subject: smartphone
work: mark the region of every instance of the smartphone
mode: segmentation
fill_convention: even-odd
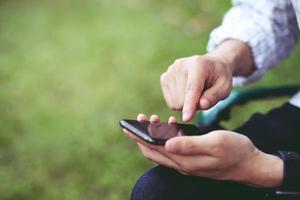
[[[158,145],[164,145],[167,140],[173,137],[182,136],[201,135],[205,134],[204,130],[202,130],[196,126],[191,124],[181,124],[179,123],[173,124],[158,122],[160,123],[152,123],[148,121],[142,122],[138,122],[137,120],[123,119],[121,120],[120,121],[120,126],[131,132],[138,137],[147,142],[151,144]]]

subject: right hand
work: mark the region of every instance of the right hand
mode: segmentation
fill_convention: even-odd
[[[149,144],[125,129],[123,130],[126,134],[136,141],[141,151],[146,158],[160,165],[172,168],[184,174],[189,175],[209,178],[219,180],[228,180],[235,181],[258,187],[277,187],[281,185],[283,180],[283,161],[276,156],[265,153],[256,148],[249,138],[241,134],[235,132],[224,130],[216,130],[203,135],[193,136],[181,136],[168,139],[165,145],[157,145]],[[150,119],[150,123],[159,123],[161,119],[156,115],[152,115]],[[143,114],[139,114],[137,118],[139,122],[147,121],[147,117]],[[177,123],[175,117],[170,117],[168,123]]]
[[[233,73],[231,67],[224,61],[216,57],[208,55],[200,56],[195,56],[178,59],[168,68],[168,70],[161,75],[160,79],[162,91],[167,104],[172,110],[182,110],[183,114],[183,121],[188,121],[192,119],[197,109],[201,109],[205,110],[210,108],[215,105],[219,101],[225,99],[230,93],[232,86],[232,75]]]

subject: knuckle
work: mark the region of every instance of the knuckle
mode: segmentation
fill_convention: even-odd
[[[228,140],[228,136],[225,134],[220,133],[216,136],[214,145],[217,147],[221,148],[222,146],[226,144]]]
[[[191,57],[194,61],[199,62],[201,62],[203,59],[203,57],[199,55],[195,55]]]
[[[230,86],[227,85],[229,84],[224,84],[224,88],[223,86],[224,89],[223,90],[219,92],[219,96],[221,100],[222,98],[222,100],[226,98],[230,95],[230,89],[231,91]]]
[[[174,65],[170,65],[167,70],[168,73],[172,73],[174,69]]]
[[[180,75],[184,73],[185,71],[184,65],[180,64],[181,65],[173,65],[173,72],[177,74],[175,75]]]
[[[221,97],[221,100],[223,100],[227,98],[230,94],[229,92],[225,93],[227,92],[224,92]]]
[[[210,60],[209,60],[202,56],[196,55],[192,57],[193,61],[199,65],[203,66],[201,67],[208,65],[210,65]]]
[[[180,59],[176,59],[174,62],[174,65],[177,66],[182,64],[184,59],[182,58],[178,58]]]
[[[214,143],[211,148],[211,153],[215,155],[219,155],[219,154],[221,150],[220,146],[216,143]]]
[[[232,88],[232,83],[230,80],[229,82],[225,87],[224,91],[225,95],[224,95],[226,99],[228,96],[229,96]]]
[[[167,76],[166,72],[162,74],[161,74],[160,78],[160,82],[163,84],[167,82]]]
[[[225,94],[223,93],[225,92],[218,91],[213,94],[212,95],[213,102],[216,103],[221,100],[223,100]]]
[[[210,150],[212,154],[217,155],[221,154],[223,150],[225,145],[226,145],[225,140],[226,140],[226,136],[224,134],[217,132],[216,133],[216,134],[214,138],[212,143],[211,144]],[[212,131],[211,133],[213,133]]]
[[[191,83],[188,83],[186,87],[186,91],[189,92],[198,92],[199,91],[200,93],[200,89],[201,89],[199,85]]]
[[[223,143],[227,140],[227,135],[225,134],[219,133],[217,137],[216,136],[217,142],[219,145]]]
[[[189,141],[186,141],[182,143],[182,147],[181,148],[186,150],[189,151],[193,151],[195,148],[195,144],[194,143]]]
[[[209,100],[208,101],[211,103],[209,104],[215,104],[217,102],[219,94],[217,93],[219,92],[215,92],[215,93],[205,95],[205,98]]]

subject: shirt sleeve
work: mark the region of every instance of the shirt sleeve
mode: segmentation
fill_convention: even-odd
[[[235,131],[248,137],[258,149],[266,153],[278,155],[283,160],[284,166],[284,175],[282,184],[278,191],[287,192],[300,192],[300,131],[300,108],[287,103],[279,107],[274,109],[265,114],[256,113],[252,115],[250,119],[240,127],[235,130]],[[296,199],[300,199],[300,195],[299,197]]]
[[[207,48],[209,52],[216,48],[222,42],[227,39],[236,39],[244,42],[251,47],[252,52],[256,69],[257,70],[247,77],[235,77],[233,82],[235,86],[243,85],[252,82],[256,80],[290,54],[296,43],[298,30],[297,21],[292,4],[290,0],[233,0],[233,7],[226,13],[220,26],[212,31]]]
[[[278,151],[279,157],[283,160],[284,164],[284,174],[282,186],[279,189],[278,187],[279,191],[285,192],[297,192],[298,194],[298,198],[300,198],[300,185],[299,187],[300,181],[300,155],[295,152],[285,151]]]

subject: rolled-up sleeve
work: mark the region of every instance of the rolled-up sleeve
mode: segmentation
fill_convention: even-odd
[[[233,0],[233,6],[226,14],[221,25],[212,31],[208,45],[208,51],[212,51],[214,49],[225,40],[230,39],[236,39],[244,42],[251,47],[252,52],[256,69],[249,77],[234,77],[234,85],[237,86],[252,82],[260,78],[263,74],[289,55],[296,43],[298,29],[296,17],[290,0]]]

